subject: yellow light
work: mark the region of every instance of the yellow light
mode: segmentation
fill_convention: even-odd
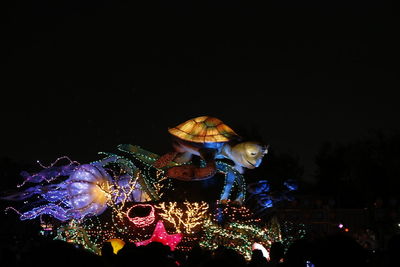
[[[119,253],[117,252],[124,247],[125,243],[123,240],[116,238],[111,239],[107,240],[107,242],[110,242],[113,248],[113,253],[115,254]]]
[[[209,207],[206,202],[202,202],[198,203],[197,202],[191,203],[188,201],[184,201],[185,209],[178,208],[176,202],[171,202],[167,203],[163,202],[156,206],[155,206],[159,211],[159,215],[166,221],[170,223],[174,226],[176,232],[181,233],[183,232],[189,234],[193,233],[193,229],[197,226],[201,225],[205,219]]]

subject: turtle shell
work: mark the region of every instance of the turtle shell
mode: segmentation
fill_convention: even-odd
[[[207,116],[201,116],[187,121],[175,127],[168,129],[169,133],[177,137],[186,141],[200,143],[218,143],[227,142],[235,138],[239,137],[231,128],[226,125],[219,119]]]

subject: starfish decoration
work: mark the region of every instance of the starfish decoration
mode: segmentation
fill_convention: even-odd
[[[170,247],[172,252],[174,250],[176,246],[181,240],[183,236],[184,235],[180,233],[176,234],[171,234],[171,235],[166,232],[163,222],[161,220],[157,222],[156,226],[151,238],[150,239],[134,243],[138,246],[146,245],[152,242],[159,242]]]

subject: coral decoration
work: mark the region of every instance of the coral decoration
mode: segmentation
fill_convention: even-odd
[[[184,203],[185,207],[183,210],[177,207],[177,202],[161,203],[156,207],[160,216],[166,221],[172,224],[177,232],[179,233],[183,232],[187,234],[193,234],[196,227],[202,225],[206,217],[208,211],[209,205],[203,201],[199,203],[195,202],[192,203],[186,200]]]
[[[166,232],[164,225],[162,221],[158,221],[152,236],[150,239],[134,243],[138,246],[144,246],[152,242],[159,242],[170,247],[172,252],[180,241],[182,240],[183,234],[180,233],[176,234],[171,234],[171,235]]]
[[[144,227],[148,226],[154,222],[155,218],[155,211],[153,206],[149,204],[138,204],[133,206],[127,211],[126,215],[130,222],[131,222],[137,227]],[[150,207],[150,210],[149,215],[148,215],[144,217],[132,217],[134,218],[129,217],[129,213],[133,208],[137,208],[135,207]]]

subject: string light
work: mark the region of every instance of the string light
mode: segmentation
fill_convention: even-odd
[[[57,235],[54,239],[62,240],[68,242],[77,244],[81,245],[87,249],[92,251],[98,254],[100,253],[100,249],[92,242],[91,241],[86,231],[83,227],[81,227],[78,221],[72,220],[67,224],[67,225],[59,227],[57,230]]]
[[[72,170],[76,167],[80,165],[79,162],[71,160],[68,156],[63,156],[58,158],[52,163],[48,166],[43,165],[38,159],[37,162],[44,170],[38,173],[31,175],[25,172],[21,172],[27,177],[24,177],[24,180],[22,184],[17,185],[17,189],[23,186],[28,182],[32,182],[36,183],[40,182],[45,181],[48,183],[52,182],[52,181],[61,176],[64,175]],[[56,168],[55,167],[56,164],[63,159],[67,159],[69,162],[69,164]],[[49,179],[47,173],[49,169],[51,169],[52,174]]]
[[[172,250],[189,251],[197,242],[205,249],[215,249],[221,245],[234,249],[249,259],[251,255],[252,246],[256,243],[268,249],[273,242],[280,241],[287,244],[300,237],[305,235],[305,231],[300,224],[294,225],[280,225],[275,217],[266,225],[246,207],[237,205],[245,201],[246,185],[244,176],[228,163],[216,161],[217,171],[225,175],[223,190],[219,201],[211,208],[207,202],[160,202],[165,191],[173,190],[171,179],[165,175],[164,169],[157,169],[152,165],[160,156],[136,146],[128,145],[119,145],[118,150],[126,154],[123,156],[110,153],[99,152],[106,156],[100,160],[83,165],[66,157],[61,157],[48,166],[39,163],[46,171],[27,177],[21,186],[29,181],[52,182],[56,178],[77,170],[82,171],[82,175],[71,175],[72,178],[52,187],[43,187],[36,191],[40,201],[47,200],[47,204],[36,207],[27,212],[22,213],[11,207],[6,209],[16,211],[23,219],[32,219],[45,214],[64,222],[58,227],[53,226],[52,229],[57,229],[57,239],[79,244],[97,253],[104,242],[108,240],[121,240],[132,242],[140,246],[155,241],[170,246]],[[130,206],[127,204],[135,201],[135,191],[139,188],[147,201],[157,202],[157,205],[137,203]],[[72,207],[71,202],[84,195],[92,197],[86,206]],[[150,208],[147,216],[131,216],[135,208]],[[69,159],[69,164],[61,167],[54,172],[48,172],[62,159]],[[79,192],[71,195],[73,185],[77,187]],[[164,221],[169,230],[173,230],[174,234],[168,234],[165,229]],[[180,164],[172,162],[168,166],[191,164],[191,162]],[[200,166],[204,166],[205,162],[201,159]],[[51,189],[51,194],[43,193]],[[236,192],[235,197],[231,196],[232,192]]]
[[[252,244],[257,243],[262,244],[265,248],[269,248],[272,243],[281,240],[281,232],[276,220],[272,220],[268,225],[260,225],[261,221],[252,214],[252,212],[245,207],[236,207],[229,201],[224,205],[217,205],[215,215],[206,220],[203,226],[203,234],[199,243],[204,249],[213,250],[220,246],[224,246],[236,250],[248,260],[251,258]],[[222,212],[222,221],[220,215]]]
[[[194,228],[202,224],[205,218],[205,216],[208,210],[209,206],[206,202],[200,202],[202,203],[194,202],[192,203],[186,200],[182,203],[186,206],[185,207],[184,211],[180,208],[177,207],[177,202],[164,203],[160,203],[156,208],[157,208],[160,216],[166,221],[172,224],[175,230],[179,233],[183,232],[189,234],[193,233]]]
[[[155,210],[153,206],[149,204],[137,204],[128,209],[129,210],[125,213],[128,215],[126,215],[130,222],[131,222],[137,227],[144,227],[148,226],[154,222],[155,218]],[[135,208],[137,208],[138,207],[150,207],[150,210],[149,215],[148,215],[144,217],[137,217],[131,218],[129,215],[130,211]]]

